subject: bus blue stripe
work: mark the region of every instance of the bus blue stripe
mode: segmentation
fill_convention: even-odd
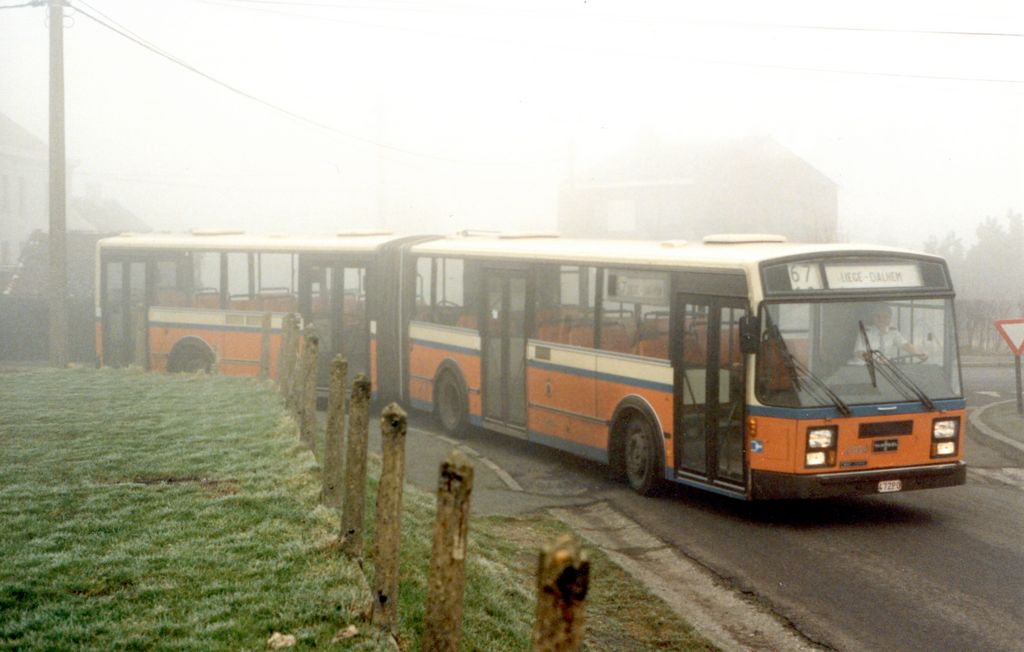
[[[465,347],[416,338],[409,338],[414,345],[451,352],[480,356],[480,351],[477,349]]]
[[[748,405],[746,413],[750,416],[761,416],[802,420],[834,419],[843,417],[835,407],[798,408]],[[873,417],[902,414],[917,414],[927,411],[921,403],[915,401],[902,403],[890,403],[882,402],[878,404],[849,406],[851,415],[855,417]],[[936,408],[940,411],[960,410],[965,408],[966,403],[965,399],[946,399],[934,401]],[[894,407],[895,409],[879,413],[878,406]]]
[[[194,330],[227,331],[235,331],[262,332],[261,326],[235,325],[228,325],[200,324],[185,322],[171,322],[149,321],[147,326],[151,327],[174,328]],[[283,333],[282,328],[271,329],[271,333]]]

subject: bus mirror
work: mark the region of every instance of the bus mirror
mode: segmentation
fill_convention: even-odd
[[[739,321],[740,345],[741,352],[745,355],[753,354],[758,352],[760,339],[760,323],[757,316],[743,316]]]

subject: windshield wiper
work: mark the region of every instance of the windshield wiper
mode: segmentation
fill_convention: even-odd
[[[794,357],[791,362],[794,369],[798,370],[801,374],[828,397],[838,410],[844,417],[851,417],[851,412],[848,406],[830,387],[808,368],[802,363]]]
[[[869,338],[866,331],[863,321],[859,320],[858,322],[859,328],[865,344],[865,352],[864,359],[867,366],[872,386],[872,387],[877,389],[877,382],[873,356],[874,351],[871,347]]]
[[[800,378],[807,380],[827,397],[844,417],[852,416],[849,408],[831,388],[790,352],[786,343],[779,330],[772,322],[770,314],[766,312],[767,318],[767,324],[766,337],[774,339],[778,350],[793,378],[793,388],[800,392]],[[815,400],[821,400],[817,396]]]
[[[874,350],[870,352],[871,359],[876,360],[884,366],[881,367],[887,380],[893,385],[897,385],[894,379],[900,383],[904,387],[910,390],[913,395],[930,411],[937,411],[937,407],[927,394],[912,380],[908,377],[902,369],[880,351]]]

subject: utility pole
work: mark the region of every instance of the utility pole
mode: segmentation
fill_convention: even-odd
[[[49,0],[50,80],[49,127],[49,284],[50,295],[49,312],[49,358],[51,366],[64,367],[68,364],[68,321],[66,300],[67,292],[66,247],[66,184],[63,51],[63,0]]]

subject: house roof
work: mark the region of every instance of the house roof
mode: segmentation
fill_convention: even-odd
[[[675,143],[648,141],[621,152],[588,170],[576,183],[581,186],[629,183],[633,185],[693,185],[697,179],[724,174],[730,177],[738,170],[748,169],[773,170],[785,168],[815,177],[821,182],[834,186],[835,182],[772,137],[750,137],[736,140]]]
[[[44,158],[48,156],[48,145],[43,141],[2,113],[0,113],[0,151],[13,152],[23,155],[28,155],[34,158],[40,157]]]

